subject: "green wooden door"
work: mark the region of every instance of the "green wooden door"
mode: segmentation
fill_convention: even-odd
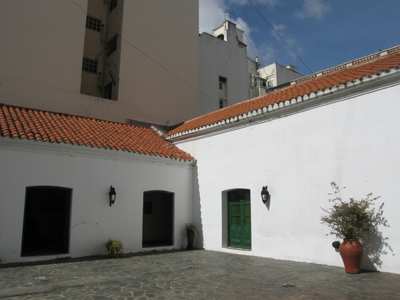
[[[240,189],[228,192],[228,196],[229,230],[229,239],[228,246],[236,248],[251,249],[251,213],[250,194],[249,190]]]

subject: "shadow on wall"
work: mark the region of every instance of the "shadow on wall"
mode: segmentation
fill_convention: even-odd
[[[383,236],[382,232],[379,230],[378,226],[382,225],[386,227],[390,227],[387,222],[383,217],[383,210],[382,210],[384,203],[380,206],[374,226],[368,235],[362,240],[362,244],[364,249],[364,253],[361,268],[363,269],[374,270],[376,271],[383,266],[382,265],[381,255],[388,255],[390,251],[393,256],[395,255],[391,247],[388,242],[388,238]]]
[[[197,227],[199,234],[195,238],[194,244],[195,248],[200,249],[204,249],[203,230],[201,212],[200,194],[198,176],[198,167],[197,165],[194,167],[193,174],[193,222]]]

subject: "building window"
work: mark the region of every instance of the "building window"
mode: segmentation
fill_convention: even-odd
[[[86,23],[86,28],[88,28],[96,31],[100,31],[101,25],[101,20],[90,16],[87,16]]]
[[[116,51],[117,47],[117,35],[114,35],[114,37],[110,39],[107,43],[106,49],[107,57],[111,55],[112,53]]]
[[[219,101],[219,108],[221,109],[227,106],[227,99],[220,98]]]
[[[97,68],[98,62],[95,60],[94,60],[87,58],[83,58],[82,70],[88,72],[97,74]]]
[[[117,0],[111,0],[110,3],[109,12],[111,12],[116,8],[117,4]]]
[[[111,82],[105,86],[104,89],[104,98],[107,99],[112,99],[112,84]]]
[[[219,89],[222,90],[224,89],[224,85],[226,84],[226,78],[222,77],[219,77]]]
[[[261,78],[261,86],[262,88],[266,88],[267,87],[266,82],[266,80]]]

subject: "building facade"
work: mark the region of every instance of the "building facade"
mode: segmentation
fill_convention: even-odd
[[[199,109],[201,114],[205,114],[249,98],[248,90],[250,79],[248,71],[248,63],[246,46],[243,42],[243,31],[237,28],[235,24],[229,21],[225,21],[222,25],[214,29],[214,36],[207,33],[202,33],[199,38],[200,72],[200,92]]]
[[[252,97],[256,97],[265,93],[273,88],[277,88],[281,87],[285,85],[290,85],[290,82],[304,76],[300,74],[295,66],[289,65],[285,67],[275,62],[267,66],[258,69],[252,81],[252,92],[251,90]]]
[[[5,263],[35,261],[69,257],[77,257],[107,254],[104,244],[109,238],[120,240],[124,245],[124,251],[128,253],[164,249],[178,249],[186,247],[186,237],[183,229],[185,223],[191,222],[193,213],[192,196],[192,177],[195,159],[165,140],[151,128],[19,107],[0,104],[0,161],[3,166],[0,175],[0,188],[2,192],[0,199],[0,262]],[[115,203],[111,203],[109,195],[112,186],[116,192]]]
[[[199,40],[200,46],[199,54],[200,56],[200,90],[199,106],[200,114],[205,114],[222,108],[260,95],[264,93],[269,89],[287,83],[292,80],[304,76],[297,72],[297,68],[290,65],[284,67],[276,63],[261,68],[259,63],[247,57],[247,46],[243,41],[244,31],[237,28],[235,24],[226,20],[223,24],[214,29],[214,36],[207,33],[202,33]]]
[[[213,61],[229,69],[228,58],[245,72],[234,78],[218,72],[206,86],[216,95],[216,111],[190,119],[192,95],[197,110],[198,92],[191,83],[197,63],[179,64],[194,54],[172,42],[185,41],[187,48],[193,30],[184,21],[198,15],[192,1],[109,1],[107,6],[92,8],[89,1],[0,1],[0,31],[8,53],[1,55],[0,88],[4,102],[13,104],[0,104],[0,259],[4,263],[105,254],[104,243],[109,237],[124,242],[125,253],[158,249],[180,249],[186,246],[184,223],[193,222],[201,230],[195,246],[202,249],[296,261],[342,266],[340,255],[331,246],[337,238],[329,235],[327,226],[321,224],[322,208],[329,208],[330,181],[346,187],[345,198],[359,199],[371,192],[380,197],[377,207],[384,202],[384,215],[391,226],[379,228],[364,244],[366,250],[362,268],[400,273],[400,258],[395,255],[400,249],[398,212],[400,192],[396,189],[400,179],[399,145],[400,45],[327,70],[290,81],[290,85],[235,104],[229,104],[235,86],[246,86],[239,94],[246,98],[251,82],[250,69],[240,31],[228,22],[216,29],[217,37],[205,35],[199,39],[224,47],[225,61]],[[128,118],[169,125],[185,118],[188,120],[165,133],[155,128],[124,123]],[[102,37],[102,23],[120,31],[115,44],[111,31]],[[270,200],[264,203],[261,198],[262,187],[268,186]],[[160,26],[157,22],[174,15],[171,26]],[[108,197],[112,186],[116,189],[117,197],[113,205]],[[122,26],[110,16],[122,13]],[[178,6],[188,13],[176,16]],[[154,78],[176,78],[169,83]],[[162,18],[153,24],[147,16]],[[225,98],[228,106],[217,109]],[[226,57],[227,50],[237,54]],[[162,65],[152,59],[159,56]],[[53,112],[45,106],[63,113]]]
[[[342,192],[343,200],[350,198],[361,199],[371,192],[376,196],[382,196],[375,205],[376,210],[384,202],[383,210],[390,227],[379,227],[379,233],[370,235],[364,242],[365,251],[362,268],[389,272],[400,273],[400,260],[396,254],[400,248],[398,229],[400,225],[397,215],[399,208],[397,183],[400,179],[400,157],[398,151],[400,144],[398,119],[400,87],[400,47],[395,47],[352,62],[293,81],[291,86],[228,107],[186,122],[168,133],[168,138],[180,148],[197,158],[194,201],[201,209],[201,214],[195,217],[195,223],[201,225],[204,248],[208,250],[338,266],[344,266],[340,256],[331,243],[341,239],[329,234],[330,230],[326,225],[321,224],[322,208],[330,208],[331,181],[347,189]],[[266,204],[262,201],[261,192],[266,185],[271,197]]]
[[[67,1],[57,0],[41,0],[37,1],[21,0],[5,0],[0,2],[0,37],[6,47],[2,47],[0,58],[0,92],[2,96],[2,102],[18,105],[124,122],[128,120],[136,120],[165,125],[173,125],[198,115],[198,97],[199,83],[198,54],[199,50],[198,31],[198,1],[175,0],[166,2],[157,0],[145,1],[135,1],[113,0],[108,1],[86,0]]]

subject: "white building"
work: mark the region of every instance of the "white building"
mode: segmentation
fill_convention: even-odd
[[[396,185],[400,180],[400,125],[398,115],[400,108],[400,46],[293,81],[291,86],[245,101],[188,121],[168,133],[167,137],[179,147],[193,155],[197,161],[194,181],[194,202],[199,207],[200,214],[195,214],[194,222],[202,228],[204,249],[232,253],[339,266],[343,266],[340,256],[332,246],[332,242],[339,239],[334,236],[327,236],[329,228],[321,224],[322,208],[330,207],[328,192],[332,192],[330,182],[335,181],[340,187],[347,186],[342,197],[360,199],[370,192],[377,196],[381,196],[375,208],[385,201],[384,214],[391,228],[381,227],[382,236],[372,236],[364,246],[365,252],[362,268],[400,273],[400,258],[385,247],[383,237],[388,237],[387,241],[396,255],[400,250],[400,238],[398,232],[400,221],[398,217],[400,193]],[[260,194],[263,186],[267,186],[271,196],[267,206],[263,204]],[[387,250],[388,254],[382,254],[381,250]]]
[[[276,87],[280,87],[285,84],[290,85],[290,82],[304,76],[298,73],[298,69],[292,65],[288,65],[285,67],[275,62],[267,66],[258,69],[256,75],[254,76],[253,83],[254,88],[253,93],[253,97],[264,94],[270,89]]]
[[[246,49],[247,45],[243,41],[243,37],[244,31],[237,28],[235,24],[227,20],[223,24],[214,29],[214,36],[207,33],[202,33],[199,40],[200,46],[199,54],[200,56],[200,89],[199,108],[201,115],[216,110],[265,93],[269,89],[287,83],[292,80],[304,76],[297,72],[296,68],[290,65],[284,67],[276,63],[272,64],[260,69],[259,63],[248,58]]]
[[[251,78],[248,72],[248,64],[246,46],[243,42],[243,31],[237,28],[235,24],[226,20],[222,25],[214,29],[214,36],[207,33],[202,33],[199,39],[200,71],[200,84],[199,109],[202,114],[216,110],[249,98],[249,86]]]
[[[331,265],[342,266],[341,258],[331,245],[337,237],[327,236],[328,228],[320,223],[323,208],[329,208],[330,181],[347,187],[344,197],[360,198],[371,192],[381,197],[378,204],[385,201],[384,214],[391,227],[380,228],[382,235],[371,236],[365,247],[364,268],[400,274],[400,257],[382,253],[386,241],[397,255],[400,247],[399,191],[396,184],[400,181],[400,144],[398,112],[400,108],[400,45],[339,66],[291,81],[291,85],[186,121],[165,134],[148,127],[102,120],[92,116],[121,119],[132,118],[152,122],[157,119],[157,111],[130,104],[122,99],[161,104],[157,107],[168,120],[168,110],[181,111],[192,91],[187,84],[160,92],[152,88],[146,96],[136,80],[148,79],[155,72],[142,68],[153,63],[142,57],[148,64],[133,56],[126,58],[127,48],[121,47],[117,101],[80,93],[92,81],[81,76],[83,57],[93,59],[85,43],[86,10],[87,1],[17,1],[25,6],[20,17],[13,1],[0,1],[1,21],[4,26],[5,10],[15,16],[15,20],[7,16],[10,28],[20,33],[14,36],[1,26],[0,32],[14,53],[1,57],[1,100],[39,108],[27,108],[16,105],[0,104],[0,260],[5,263],[105,254],[104,242],[109,238],[121,240],[127,253],[157,249],[178,249],[187,246],[183,228],[185,223],[194,222],[202,232],[196,246],[210,250]],[[148,25],[150,31],[139,32],[122,26],[122,36],[136,36],[138,43],[147,41],[150,55],[166,52],[162,59],[167,61],[175,55],[169,54],[169,40],[161,52],[159,40],[149,39],[147,35],[158,30],[169,33],[166,27],[154,29],[145,17],[137,16],[130,21]],[[123,8],[135,15],[134,7],[140,12],[176,15],[173,11],[179,3],[190,12],[193,5],[183,0],[163,5],[150,10],[149,1],[125,1]],[[266,205],[261,201],[260,191],[267,185],[271,196]],[[56,36],[68,24],[73,28],[66,31],[71,44]],[[216,86],[226,84],[229,101],[231,80],[226,76],[226,81],[217,79]],[[108,197],[112,185],[117,193],[116,201],[112,206]],[[50,27],[32,20],[40,17],[56,25]],[[159,75],[173,76],[158,64]],[[132,69],[134,61],[140,68],[142,78]],[[243,50],[237,38],[235,48],[238,55]],[[44,36],[38,39],[33,33],[40,28]],[[103,83],[113,85],[113,79],[109,75]],[[107,75],[119,73],[111,65]],[[55,107],[63,113],[53,112],[43,107]],[[82,111],[90,117],[70,115]],[[63,70],[66,77],[60,77],[59,70]],[[76,12],[75,7],[82,11],[83,17]],[[81,44],[76,47],[79,33]],[[250,68],[246,60],[243,69]],[[43,64],[45,57],[50,64]]]
[[[362,268],[400,273],[400,259],[391,252],[382,253],[386,241],[396,254],[400,248],[397,183],[400,179],[398,100],[400,92],[400,46],[299,79],[290,86],[188,121],[163,136],[150,128],[1,104],[0,115],[0,159],[2,167],[0,174],[1,205],[0,216],[0,258],[5,263],[40,260],[61,257],[78,257],[105,253],[104,242],[109,238],[120,239],[125,245],[125,252],[183,248],[186,244],[183,227],[186,222],[194,222],[201,230],[201,239],[197,239],[197,246],[216,251],[341,266],[341,258],[331,245],[337,237],[327,236],[328,228],[320,223],[322,208],[329,208],[330,181],[349,188],[343,197],[360,198],[371,192],[382,197],[377,204],[385,201],[384,214],[391,227],[380,228],[382,235],[371,236],[364,246],[366,251]],[[260,197],[261,188],[267,185],[271,196],[265,206]],[[117,201],[111,206],[108,197],[110,186],[116,187]]]
[[[109,238],[123,241],[125,253],[147,251],[157,249],[179,249],[186,246],[186,238],[183,231],[184,224],[192,221],[192,179],[194,158],[163,139],[158,133],[151,128],[20,107],[1,104],[0,109],[0,162],[2,166],[0,174],[0,259],[3,263],[33,261],[69,257],[76,257],[106,254],[104,244]],[[109,194],[111,185],[117,191],[115,204],[110,203]]]
[[[4,46],[0,51],[0,92],[2,102],[42,109],[88,116],[123,122],[130,119],[165,125],[173,125],[198,115],[198,54],[199,50],[198,33],[198,1],[173,0],[169,1],[79,0],[70,1],[58,0],[1,0],[0,5],[0,37]]]

